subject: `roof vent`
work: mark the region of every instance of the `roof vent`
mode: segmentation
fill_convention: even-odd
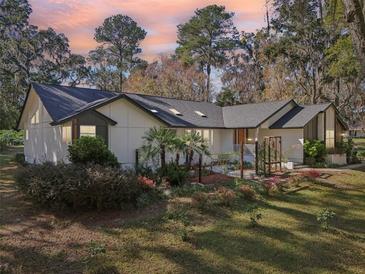
[[[172,113],[178,116],[182,116],[182,114],[180,112],[173,108],[169,109]]]
[[[153,113],[158,113],[158,111],[154,109],[151,109],[149,110]]]
[[[202,117],[207,117],[205,114],[199,111],[195,111],[195,113]]]

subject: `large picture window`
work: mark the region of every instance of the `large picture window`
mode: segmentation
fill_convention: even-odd
[[[81,125],[80,128],[80,137],[84,136],[95,137],[96,137],[96,126],[91,126]]]

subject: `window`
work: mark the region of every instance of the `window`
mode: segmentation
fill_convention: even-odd
[[[173,108],[170,108],[172,109],[168,109],[174,114],[180,116],[182,116],[182,114],[177,110]]]
[[[195,111],[195,113],[202,117],[207,117],[205,114],[199,111]]]
[[[149,110],[153,113],[158,113],[158,111],[154,109]]]
[[[80,137],[85,136],[96,137],[96,126],[89,126],[81,125],[80,128]]]
[[[33,115],[31,119],[31,124],[38,124],[39,122],[39,110],[37,110]]]
[[[62,139],[64,143],[70,144],[72,141],[72,130],[71,126],[63,126],[62,129]]]

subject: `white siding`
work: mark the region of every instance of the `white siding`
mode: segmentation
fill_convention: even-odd
[[[133,166],[135,162],[135,151],[142,146],[143,142],[142,138],[150,128],[164,126],[164,124],[125,99],[120,99],[98,109],[97,110],[117,122],[118,123],[114,126],[109,125],[109,130],[108,134],[109,142],[109,148],[117,157],[119,162],[126,166]]]
[[[67,144],[63,143],[62,138],[61,126],[51,126],[50,123],[52,120],[35,91],[31,90],[28,97],[21,123],[21,128],[22,128],[28,131],[28,138],[24,140],[24,153],[26,161],[30,163],[40,163],[48,161],[56,163],[57,162],[67,161]],[[39,111],[39,123],[33,124],[31,122],[31,118],[36,111]]]
[[[282,157],[283,161],[286,160],[292,161],[298,163],[303,163],[303,129],[259,129],[259,141],[261,144],[265,136],[281,136],[282,146]]]

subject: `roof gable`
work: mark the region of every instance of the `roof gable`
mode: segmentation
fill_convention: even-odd
[[[299,105],[294,108],[285,114],[280,118],[273,124],[269,127],[273,129],[288,128],[299,128],[303,127],[313,119],[319,113],[325,111],[331,104],[332,103],[327,103],[325,104],[311,105],[299,106]]]
[[[53,85],[49,85],[39,84],[33,83],[32,86],[40,98],[44,106],[47,110],[54,122],[61,120],[78,113],[91,106],[108,100],[118,95],[115,93],[92,89],[61,86]]]
[[[240,127],[247,128],[253,128],[257,127],[288,104],[294,100],[284,100],[286,101],[267,102],[252,104],[247,104],[223,107],[223,118],[225,123],[225,127],[230,128],[236,128]]]

